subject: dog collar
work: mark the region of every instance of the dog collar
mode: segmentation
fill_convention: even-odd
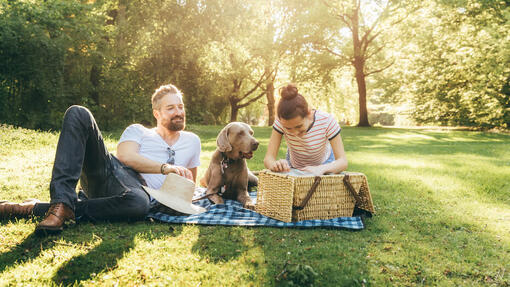
[[[220,163],[221,171],[222,175],[227,167],[228,169],[228,164],[230,163],[230,159],[223,153],[221,153],[222,155],[222,159]]]

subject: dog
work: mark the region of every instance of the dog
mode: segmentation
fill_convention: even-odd
[[[226,125],[220,132],[217,138],[217,148],[213,154],[211,161],[204,176],[200,181],[202,186],[207,187],[206,194],[210,201],[216,204],[224,204],[223,198],[236,200],[240,202],[244,208],[254,209],[254,205],[249,196],[248,191],[249,184],[255,186],[259,183],[257,177],[250,172],[247,166],[246,159],[253,158],[253,153],[258,147],[259,143],[253,136],[253,131],[248,124],[239,122],[233,122]],[[221,197],[219,193],[224,185],[225,190]]]

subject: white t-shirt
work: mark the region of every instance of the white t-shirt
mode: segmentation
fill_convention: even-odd
[[[171,147],[166,143],[156,131],[156,128],[149,129],[139,124],[134,124],[127,127],[121,136],[119,143],[127,141],[133,141],[140,145],[138,153],[147,158],[158,162],[165,163],[169,158],[169,153],[168,148],[172,149],[175,153],[175,161],[174,165],[181,166],[188,168],[194,168],[200,166],[200,159],[201,143],[199,137],[192,132],[180,131],[179,139]],[[159,189],[162,185],[166,175],[158,174],[140,173],[150,188]]]

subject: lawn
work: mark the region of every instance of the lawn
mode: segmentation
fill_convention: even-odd
[[[366,221],[366,228],[361,231],[318,229],[311,230],[184,225],[174,225],[149,221],[132,223],[83,223],[64,231],[61,235],[39,238],[32,234],[38,219],[0,220],[0,285],[78,285],[161,286],[257,286],[290,285],[307,273],[317,286],[374,286],[389,285],[470,286],[475,285],[510,286],[510,135],[433,129],[345,128],[342,133],[351,171],[360,171],[367,175],[377,215]],[[0,125],[0,198],[17,201],[32,197],[49,200],[48,190],[58,133],[34,131]],[[221,127],[193,126],[188,127],[202,138],[201,175],[205,171],[215,146],[215,138]],[[271,128],[255,127],[255,135],[262,144],[249,164],[251,170],[263,169],[262,162]],[[114,152],[120,132],[104,133],[109,150]]]

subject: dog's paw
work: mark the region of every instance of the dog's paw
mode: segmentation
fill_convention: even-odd
[[[207,188],[208,186],[207,181],[205,177],[202,177],[199,182],[201,186]]]
[[[222,197],[216,194],[215,194],[208,196],[208,199],[214,204],[224,204],[224,201]]]
[[[255,206],[252,202],[248,202],[246,203],[245,203],[243,207],[247,209],[255,211]]]

